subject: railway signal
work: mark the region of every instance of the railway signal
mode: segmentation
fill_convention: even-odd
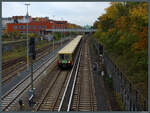
[[[35,46],[35,39],[31,37],[30,40],[30,49],[29,54],[30,52],[30,58],[31,56],[34,61],[36,57]]]
[[[30,58],[30,63],[31,77],[31,89],[33,92],[33,61],[31,60],[35,60],[36,55],[35,50],[35,38],[34,40],[33,35],[31,35],[30,42],[30,48],[29,52]],[[31,100],[32,100],[32,99],[31,98]]]

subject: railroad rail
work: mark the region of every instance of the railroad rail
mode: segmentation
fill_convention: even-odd
[[[2,111],[9,111],[12,106],[16,103],[17,99],[19,99],[19,98],[23,93],[24,92],[29,88],[30,88],[30,74],[27,75],[29,76],[27,76],[21,81],[10,90],[3,96],[2,97]],[[53,51],[52,55],[45,56],[48,58],[44,61],[42,61],[41,66],[39,63],[37,64],[38,66],[34,71],[33,77],[34,81],[38,79],[39,78],[40,78],[41,73],[42,73],[50,66],[48,65],[52,65],[50,64],[55,61],[56,57],[56,55],[57,51],[62,47],[59,48],[55,51]]]
[[[3,77],[2,82],[2,84],[6,83],[7,81],[13,77],[18,74],[25,69],[26,69],[26,64],[25,66],[26,62],[25,63],[24,59],[21,59],[24,57],[20,57],[17,64],[16,60],[15,62],[14,62],[9,63],[12,64],[10,66],[12,67],[6,67],[10,69],[6,69],[5,67],[5,71],[3,68],[3,75],[6,77]],[[47,55],[51,52],[52,52],[52,46],[51,49],[49,45],[43,48],[39,49],[38,48],[38,52],[36,60],[33,62],[36,62],[40,59]],[[57,45],[61,42],[55,44],[58,46],[60,45]],[[66,41],[65,39],[64,41]]]
[[[26,59],[23,57],[18,57],[20,58],[10,60],[6,62],[3,62],[2,67],[4,69],[9,67],[13,65],[11,64],[16,64],[18,62],[24,61]],[[51,46],[53,45],[51,44],[47,46],[36,50],[38,52],[36,53],[41,53],[42,51],[50,47]],[[62,42],[60,41],[54,43],[56,46],[56,44],[60,44]],[[67,38],[62,41],[64,41],[70,39],[68,38]]]
[[[83,49],[83,54],[82,52],[81,59],[82,59],[80,63],[79,68],[78,75],[76,80],[76,84],[72,90],[72,94],[74,96],[70,98],[69,106],[68,107],[67,111],[97,111],[96,101],[95,92],[93,81],[92,71],[90,61],[89,55],[88,42],[87,44],[88,38],[85,42]]]
[[[72,98],[72,91],[71,90],[74,86],[75,81],[74,81],[76,78],[77,74],[80,61],[81,54],[82,50],[82,44],[84,43],[81,43],[78,54],[75,60],[75,64],[74,64],[69,76],[69,78],[67,82],[67,84],[65,88],[65,90],[60,103],[59,105],[58,112],[61,111],[67,111],[67,109],[69,105],[70,101],[69,103],[71,96]]]
[[[8,71],[8,68],[7,70],[3,70],[3,74],[5,77],[4,76],[2,80],[2,84],[3,84],[10,79],[16,75],[18,75],[16,74],[22,71],[27,68],[26,63],[24,60],[19,61],[17,64],[11,66]],[[36,57],[37,57],[35,61],[33,62],[36,62],[42,58],[50,53],[49,48],[48,50],[49,45],[46,49],[45,47],[42,49],[43,51],[40,50],[40,54],[39,52]]]
[[[76,68],[73,74],[74,76],[70,79],[69,80],[66,87],[63,97],[59,106],[58,112],[59,111],[95,111],[97,110],[96,103],[95,91],[93,83],[92,73],[91,66],[89,61],[90,59],[88,58],[89,54],[89,50],[86,48],[88,47],[87,42],[88,39],[85,39],[84,47],[81,48],[82,52],[80,52],[79,58],[76,64]],[[79,60],[82,59],[81,61]]]
[[[59,103],[58,105],[59,101],[60,103],[60,97],[61,99],[64,89],[65,84],[66,86],[66,82],[68,78],[68,73],[71,71],[63,71],[59,69],[56,73],[56,75],[52,78],[52,82],[50,82],[49,86],[46,91],[44,95],[41,99],[36,109],[36,111],[46,111],[44,110],[48,111],[48,110],[52,111],[56,111],[58,108]]]
[[[38,102],[37,106],[35,106],[35,111],[57,111],[59,109],[63,102],[63,100],[67,92],[67,90],[69,87],[69,85],[71,89],[74,77],[74,73],[76,69],[78,60],[79,53],[81,53],[81,49],[79,47],[79,50],[75,60],[75,63],[71,71],[69,70],[70,71],[64,70],[66,71],[62,70],[64,71],[57,70],[56,74],[55,75],[51,80],[50,84],[47,86],[49,86],[42,97],[41,98]]]

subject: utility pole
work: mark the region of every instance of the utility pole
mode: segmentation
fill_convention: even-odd
[[[29,41],[28,36],[28,21],[27,24],[27,70],[29,66],[29,44],[28,39]],[[28,15],[28,6],[31,4],[27,3],[25,4],[27,7],[27,12],[26,17],[27,15],[27,20],[29,20]]]

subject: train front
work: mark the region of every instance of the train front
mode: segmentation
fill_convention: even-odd
[[[68,68],[72,67],[72,59],[71,54],[58,54],[58,61],[57,62],[59,67],[62,68]]]

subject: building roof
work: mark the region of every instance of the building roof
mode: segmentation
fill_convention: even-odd
[[[69,54],[73,53],[76,47],[81,39],[82,35],[77,36],[75,39],[74,39],[62,49],[57,53],[59,54],[63,54],[68,53]]]
[[[27,19],[27,16],[13,16],[12,19],[22,19],[26,18]],[[28,16],[29,19],[32,19],[32,17],[30,16]]]

